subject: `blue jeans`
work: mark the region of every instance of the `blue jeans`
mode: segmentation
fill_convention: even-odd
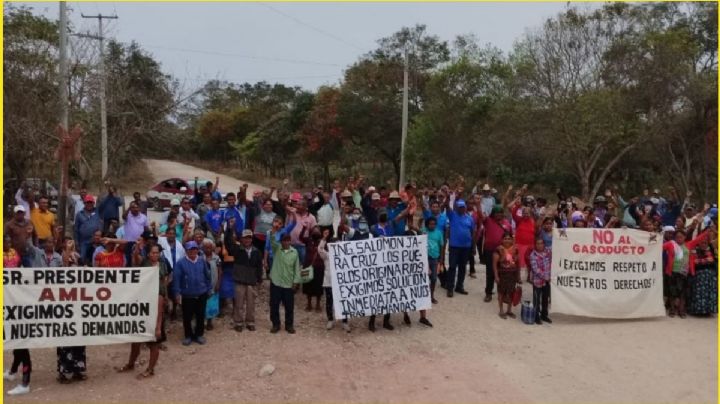
[[[466,269],[471,253],[471,247],[450,247],[449,266],[446,282],[447,290],[449,291],[456,290],[464,290],[464,282],[466,274]],[[456,273],[457,275],[457,283],[456,280]]]
[[[300,265],[303,266],[305,265],[306,249],[306,245],[293,245],[293,248],[297,249]]]
[[[79,253],[83,264],[90,266],[94,266],[92,262],[88,263],[85,262],[86,257],[88,253],[88,249],[91,248],[91,242],[89,241],[87,242],[79,242],[80,249]]]

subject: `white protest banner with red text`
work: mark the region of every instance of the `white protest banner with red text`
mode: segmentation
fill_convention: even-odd
[[[331,271],[334,310],[336,318],[358,317],[399,312],[409,312],[432,308],[428,276],[427,235],[416,236],[387,237],[332,243],[328,244],[329,259],[330,267],[325,269]]]
[[[662,234],[630,229],[554,229],[552,248],[552,312],[599,318],[635,318],[665,316],[665,311],[663,301]]]
[[[74,267],[70,268],[7,268],[3,270],[4,290],[4,349],[41,348],[68,346],[100,345],[154,340],[158,306],[159,277],[157,268],[98,268]]]

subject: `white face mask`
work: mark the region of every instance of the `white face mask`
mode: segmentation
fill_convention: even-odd
[[[358,214],[352,214],[351,217],[352,220],[359,220],[361,216]]]

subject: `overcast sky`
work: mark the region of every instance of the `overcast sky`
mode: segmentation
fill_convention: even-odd
[[[314,91],[320,85],[338,83],[345,68],[357,60],[359,56],[375,48],[377,39],[391,35],[402,27],[421,23],[427,25],[429,33],[450,41],[458,34],[474,33],[483,43],[490,43],[507,52],[528,28],[537,28],[548,18],[565,9],[567,3],[292,3],[161,3],[69,2],[71,24],[76,32],[97,31],[97,19],[81,19],[81,14],[117,14],[120,19],[107,21],[106,35],[124,42],[137,41],[161,63],[164,70],[191,87],[201,86],[205,80],[215,78],[238,82],[268,81],[300,86]],[[54,20],[58,17],[58,2],[25,4]]]

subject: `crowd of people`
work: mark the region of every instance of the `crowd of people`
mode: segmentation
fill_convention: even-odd
[[[4,267],[114,267],[137,266],[157,268],[159,280],[156,339],[147,344],[151,351],[148,366],[137,378],[151,377],[167,337],[168,326],[180,316],[183,326],[182,346],[208,343],[204,331],[214,329],[213,319],[231,315],[235,332],[256,331],[255,309],[260,288],[269,280],[270,333],[295,333],[294,308],[302,267],[314,267],[313,281],[302,284],[306,311],[322,313],[321,302],[324,295],[326,329],[331,330],[340,319],[344,332],[351,332],[349,320],[334,318],[328,244],[336,241],[427,234],[428,274],[432,304],[438,304],[436,286],[438,282],[448,298],[467,294],[465,279],[478,277],[476,268],[485,267],[484,301],[490,303],[496,294],[500,319],[515,318],[511,301],[514,289],[524,280],[532,284],[536,324],[549,323],[552,233],[554,228],[637,228],[645,231],[663,233],[664,291],[668,316],[685,318],[687,314],[710,316],[717,312],[717,206],[706,204],[698,210],[689,192],[682,201],[672,188],[665,199],[659,189],[625,200],[615,188],[585,204],[558,192],[556,204],[530,195],[527,185],[515,190],[511,185],[503,194],[481,182],[469,190],[461,176],[455,184],[421,189],[409,182],[400,190],[369,185],[362,176],[334,182],[329,190],[319,186],[307,193],[273,188],[248,195],[247,185],[225,195],[227,205],[223,210],[216,182],[195,189],[195,197],[173,200],[158,222],[148,220],[148,204],[137,191],[127,207],[112,184],[98,201],[83,188],[72,200],[75,211],[72,232],[58,225],[45,196],[37,197],[24,186],[18,192],[13,217],[5,224]],[[86,380],[85,347],[58,347],[57,352],[58,383]],[[28,349],[15,350],[11,368],[4,373],[5,380],[14,380],[20,371],[22,382],[7,393],[12,395],[28,393],[32,363]],[[132,343],[127,363],[117,368],[118,372],[132,371],[143,344]],[[419,324],[432,328],[427,311],[420,311]],[[390,313],[383,316],[382,328],[393,330]],[[370,316],[366,327],[375,333],[375,316]],[[403,313],[403,323],[412,324],[409,313]],[[281,305],[284,309],[284,323],[280,316]]]

